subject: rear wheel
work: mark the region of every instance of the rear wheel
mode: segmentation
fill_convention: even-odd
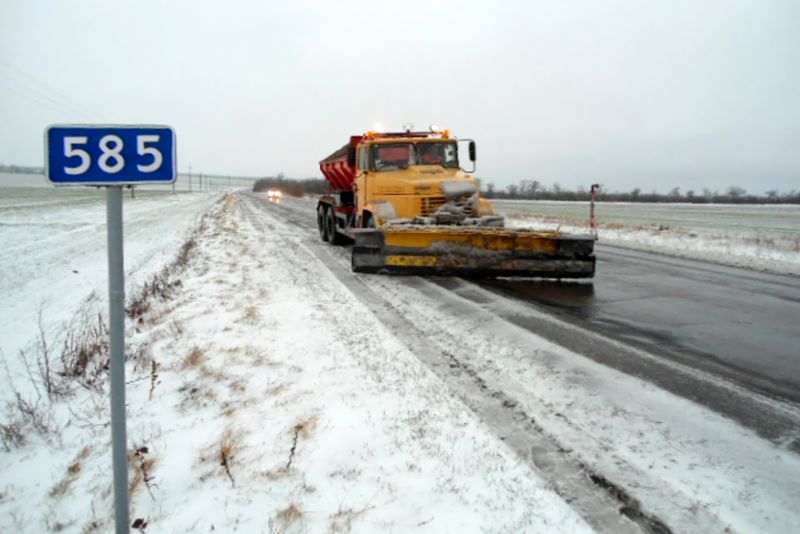
[[[337,231],[337,226],[335,213],[333,209],[329,208],[326,213],[326,230],[328,234],[328,242],[332,245],[342,245],[342,236]]]
[[[323,241],[329,241],[329,237],[327,221],[327,213],[331,210],[325,205],[319,205],[317,209],[317,220],[320,236]]]

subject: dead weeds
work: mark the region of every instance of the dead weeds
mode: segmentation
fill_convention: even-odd
[[[91,451],[90,446],[85,446],[76,456],[72,463],[67,468],[67,472],[63,479],[60,481],[50,490],[49,495],[52,497],[62,497],[67,494],[72,484],[79,476],[83,469],[84,460],[87,458]]]
[[[258,310],[255,306],[248,306],[245,310],[244,316],[243,318],[244,322],[248,324],[253,325],[257,324],[260,318],[260,314]]]
[[[157,486],[154,482],[154,477],[153,473],[157,464],[157,459],[151,455],[148,447],[141,446],[128,453],[128,460],[132,475],[129,486],[129,493],[132,497],[140,490],[143,484],[154,501],[155,499],[152,490]]]
[[[288,471],[293,462],[297,447],[299,438],[306,440],[309,438],[316,425],[318,419],[317,416],[311,416],[295,424],[293,428],[293,438],[288,460],[286,465],[285,470]]]
[[[231,488],[235,487],[236,483],[233,472],[234,462],[237,457],[241,454],[242,449],[240,433],[229,427],[225,429],[216,442],[206,447],[198,459],[199,464],[210,464],[214,466],[211,470],[201,475],[199,480],[204,481],[213,475],[219,472],[217,468],[219,467],[231,483]]]
[[[354,510],[351,508],[343,509],[341,508],[334,514],[330,516],[331,522],[328,528],[328,532],[333,533],[342,533],[351,531],[353,522],[360,518],[368,511],[375,507],[369,507],[359,510]]]
[[[288,531],[291,526],[298,524],[302,529],[304,514],[295,504],[291,504],[286,508],[279,511],[274,518],[269,521],[270,532],[283,533]]]
[[[199,347],[195,345],[185,357],[181,360],[180,367],[181,370],[185,370],[191,368],[197,367],[203,360],[204,354],[205,356],[205,351]]]
[[[232,487],[235,487],[235,481],[231,472],[232,463],[234,458],[234,454],[237,453],[238,447],[238,443],[234,436],[232,431],[226,430],[219,444],[219,461],[231,483]]]

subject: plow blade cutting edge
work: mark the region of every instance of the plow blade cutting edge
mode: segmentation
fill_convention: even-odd
[[[594,236],[576,236],[555,232],[478,228],[398,228],[358,230],[353,232],[352,266],[354,272],[455,275],[465,277],[530,277],[553,278],[592,278],[595,270]]]

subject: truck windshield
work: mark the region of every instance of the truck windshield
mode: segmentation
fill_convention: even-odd
[[[445,167],[458,168],[457,146],[454,142],[422,142],[420,143],[388,143],[374,145],[372,151],[373,168],[378,171],[387,170],[404,169],[414,165],[440,165]]]
[[[373,146],[373,161],[375,170],[388,170],[407,167],[415,164],[417,158],[415,145],[412,143],[392,143],[390,144],[381,144]]]
[[[428,142],[428,143],[418,143],[419,164],[424,165],[439,165],[451,168],[456,168],[460,165],[458,163],[456,142]]]

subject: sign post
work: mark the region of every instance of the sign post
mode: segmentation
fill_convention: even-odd
[[[56,186],[78,185],[107,187],[107,201],[106,211],[107,227],[109,290],[110,388],[115,528],[117,534],[129,533],[129,513],[125,392],[125,298],[122,196],[122,186],[150,184],[173,184],[177,176],[175,132],[170,128],[165,126],[50,126],[45,132],[45,154],[46,176]]]

